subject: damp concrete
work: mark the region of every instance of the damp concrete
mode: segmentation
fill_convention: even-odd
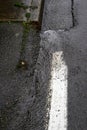
[[[31,29],[28,33],[28,36],[26,41],[25,50],[22,57],[26,60],[27,64],[27,69],[23,70],[17,68],[18,61],[20,60],[20,54],[23,32],[23,26],[19,23],[0,23],[0,124],[2,130],[62,130],[87,130],[87,104],[86,106],[87,98],[86,90],[87,76],[87,46],[86,42],[87,40],[86,36],[87,32],[86,24],[87,18],[86,14],[87,10],[86,7],[87,3],[86,0],[80,1],[82,0],[73,1],[74,3],[72,5],[72,0],[53,0],[55,1],[50,0],[46,0],[45,3],[43,15],[42,26],[41,32],[36,30]]]

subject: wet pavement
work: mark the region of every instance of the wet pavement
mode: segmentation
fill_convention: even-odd
[[[25,0],[20,0],[22,1],[18,0],[20,1],[16,0],[15,1],[13,0],[5,0],[7,1],[0,0],[0,21],[12,21],[10,20],[17,21],[22,21],[24,18],[25,13],[26,15],[26,10],[22,8],[26,6],[25,5],[29,6],[29,3],[32,1],[28,0],[29,1]]]
[[[38,24],[40,19],[41,21],[41,18],[40,18],[42,14],[41,11],[43,7],[43,0],[36,0],[38,1],[34,0],[14,0],[16,1],[12,0],[9,0],[5,1],[1,0],[0,3],[0,21],[17,21],[15,22],[20,21],[26,21],[31,22],[29,21],[38,22]]]
[[[37,125],[38,123],[41,119],[41,112],[39,117],[39,114],[38,116],[34,114],[37,114],[39,107],[38,105],[40,105],[38,101],[40,99],[36,98],[35,99],[36,94],[34,84],[34,75],[35,67],[37,59],[39,52],[39,43],[40,41],[39,32],[36,30],[31,29],[28,34],[27,41],[26,39],[25,46],[25,50],[23,53],[23,57],[24,59],[27,63],[27,69],[17,68],[20,58],[21,47],[23,32],[23,28],[21,24],[15,23],[0,23],[0,128],[3,130],[17,130],[27,129],[25,130],[32,129],[36,129],[36,125],[37,126],[37,130],[41,124],[40,123],[38,127]],[[32,125],[34,124],[35,126]]]
[[[20,23],[0,23],[0,124],[1,130],[62,130],[80,130],[86,130],[87,128],[87,82],[87,45],[86,43],[87,39],[86,34],[87,36],[87,14],[87,1],[85,0],[81,1],[81,0],[74,1],[72,6],[72,0],[46,0],[45,3],[43,19],[42,24],[42,28],[41,32],[31,27],[27,33],[27,37],[24,35],[27,30],[24,31],[23,27],[24,25]],[[26,64],[27,63],[26,69],[21,69],[23,68],[18,67],[19,62],[22,57]],[[56,111],[56,114],[50,113]],[[58,93],[55,95],[56,91]],[[67,76],[65,75],[67,72]],[[56,87],[54,86],[56,83]],[[53,118],[51,117],[56,116]]]

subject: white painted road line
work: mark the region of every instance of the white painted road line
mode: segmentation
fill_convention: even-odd
[[[57,52],[53,54],[53,64],[56,64],[56,66],[52,66],[52,71],[51,76],[52,74],[51,84],[52,92],[53,90],[52,95],[51,105],[50,116],[48,130],[67,130],[67,84],[68,86],[67,81],[67,75],[68,71],[67,66],[63,60],[62,62],[62,52]],[[60,69],[58,69],[57,64],[58,66],[60,61]]]
[[[41,83],[45,83],[46,77],[46,76],[50,77],[48,76],[50,75],[51,79],[48,81],[49,83],[47,87],[51,90],[53,91],[49,92],[49,95],[51,95],[50,104],[49,117],[48,126],[48,130],[67,130],[67,88],[68,84],[67,80],[68,74],[68,68],[64,60],[63,56],[62,45],[61,47],[62,41],[60,34],[61,31],[60,30],[56,32],[57,31],[50,30],[46,30],[41,36],[41,47],[39,55],[38,62],[43,64],[42,66],[40,65],[37,64],[38,68],[39,66],[39,76],[42,77],[40,80]],[[45,68],[48,63],[49,67],[50,65],[50,70],[49,69],[49,68]],[[46,54],[45,56],[45,52],[47,55],[48,59],[47,61],[47,57],[45,61]],[[43,55],[44,56],[44,65],[43,63]],[[40,69],[40,66],[42,67]],[[50,74],[49,74],[49,70],[50,72]]]

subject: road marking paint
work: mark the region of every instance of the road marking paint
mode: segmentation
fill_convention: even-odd
[[[51,105],[50,116],[48,130],[67,130],[67,84],[68,86],[67,79],[68,69],[66,64],[64,60],[63,62],[62,54],[63,56],[63,52],[55,52],[53,55],[52,65],[52,69],[51,76],[52,74],[51,84],[52,94]]]

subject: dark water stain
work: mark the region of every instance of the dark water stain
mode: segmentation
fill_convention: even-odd
[[[11,20],[16,20],[14,21],[18,20],[22,20],[23,18],[23,14],[25,13],[24,9],[16,7],[15,4],[17,3],[21,3],[19,4],[24,3],[26,4],[24,5],[28,4],[26,2],[28,1],[25,0],[0,0],[0,21]]]

